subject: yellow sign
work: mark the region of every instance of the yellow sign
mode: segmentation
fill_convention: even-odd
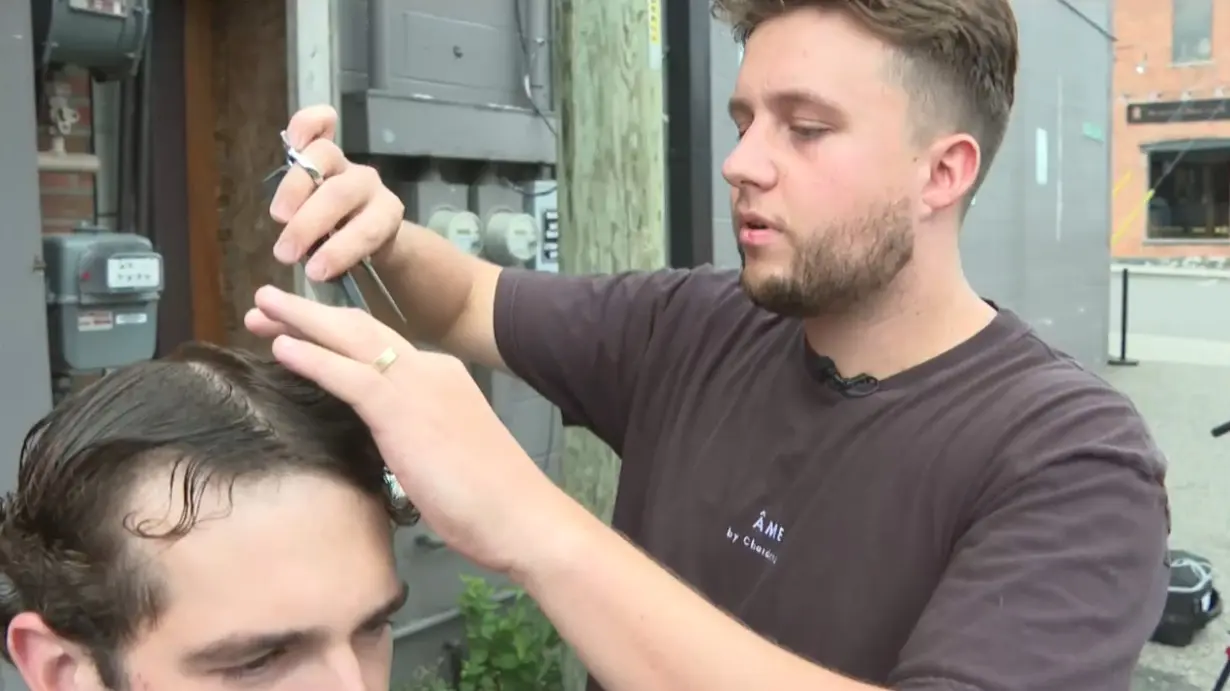
[[[648,0],[648,22],[650,37],[650,46],[661,46],[661,11],[660,0]]]
[[[648,15],[647,20],[649,35],[649,58],[651,70],[657,71],[661,69],[663,60],[661,30],[661,0],[648,0]]]

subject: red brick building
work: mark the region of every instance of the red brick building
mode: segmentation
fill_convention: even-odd
[[[69,230],[79,224],[93,222],[95,218],[95,190],[93,174],[80,172],[40,172],[41,211],[44,232],[60,232]],[[90,153],[92,149],[93,120],[90,79],[82,70],[70,70],[61,83],[65,89],[66,106],[76,113],[78,119],[64,139],[64,149],[70,153]],[[40,128],[38,139],[39,151],[51,150],[51,127],[43,124]]]
[[[1114,34],[1117,38],[1114,59],[1111,253],[1115,257],[1230,257],[1230,6],[1219,0],[1117,0],[1114,10]]]
[[[1230,257],[1230,5],[1220,0],[1116,0],[1114,13],[1115,63],[1112,100],[1113,133],[1111,250],[1114,257]]]

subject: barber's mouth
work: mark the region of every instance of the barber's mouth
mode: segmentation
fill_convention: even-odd
[[[738,243],[744,246],[760,246],[768,244],[774,241],[779,236],[779,232],[769,227],[756,225],[745,225],[740,228],[738,235]]]

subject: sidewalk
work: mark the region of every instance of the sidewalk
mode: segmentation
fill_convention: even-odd
[[[1142,360],[1137,367],[1108,367],[1103,376],[1134,400],[1169,459],[1167,483],[1172,507],[1172,546],[1191,550],[1211,558],[1216,569],[1215,582],[1223,592],[1230,591],[1230,436],[1214,440],[1208,432],[1213,426],[1230,419],[1230,343],[1205,342],[1161,337],[1134,337],[1129,340],[1129,357]],[[1216,620],[1190,647],[1179,649],[1151,645],[1145,650],[1132,691],[1209,691],[1225,659],[1225,649],[1230,643],[1230,614]]]
[[[1148,362],[1198,365],[1216,367],[1230,367],[1230,342],[1224,341],[1135,333],[1129,333],[1127,341],[1127,359]],[[1120,348],[1120,336],[1116,333],[1108,337],[1108,352],[1113,360],[1118,357]],[[1230,391],[1227,391],[1227,409],[1230,413]],[[1230,306],[1228,306],[1226,321],[1230,322]]]

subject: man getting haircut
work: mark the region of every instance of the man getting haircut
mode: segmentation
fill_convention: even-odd
[[[394,525],[414,522],[415,509],[397,498],[369,431],[349,406],[269,359],[214,346],[191,344],[164,359],[135,364],[112,373],[62,402],[32,429],[23,445],[17,486],[0,504],[0,613],[6,631],[3,652],[33,691],[288,689],[388,690],[392,648],[389,619],[406,597],[396,573],[392,542]]]

